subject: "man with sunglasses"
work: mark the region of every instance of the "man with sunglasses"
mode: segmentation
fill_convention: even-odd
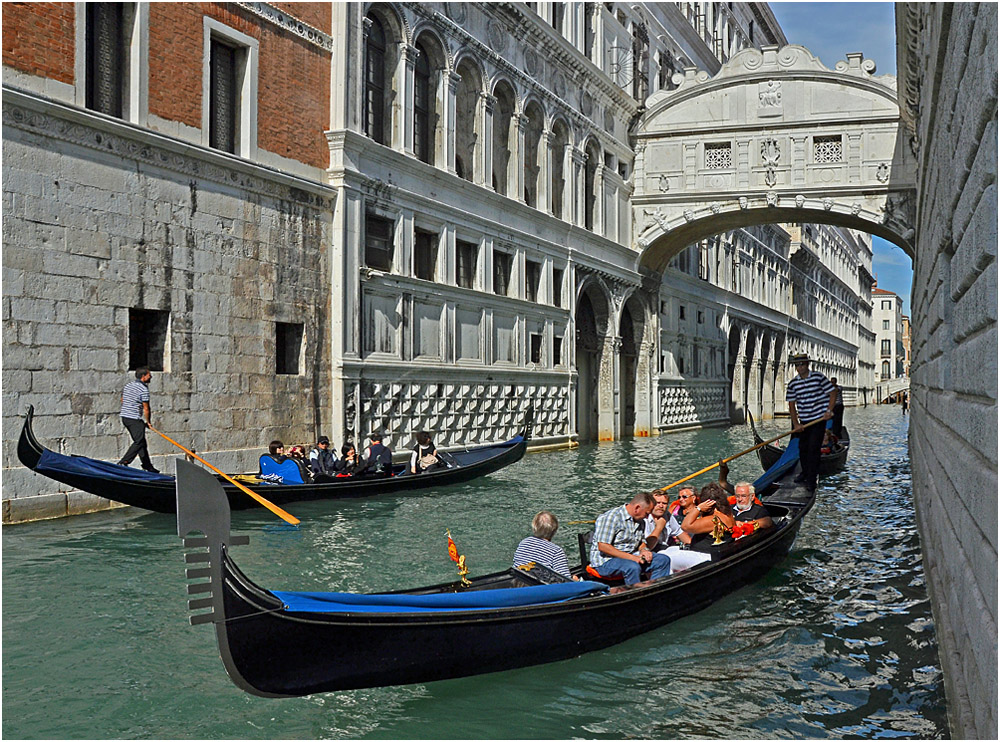
[[[794,481],[805,486],[810,492],[815,491],[825,427],[821,421],[807,427],[813,421],[830,420],[833,416],[837,398],[837,389],[821,372],[809,370],[810,357],[801,352],[791,357],[797,375],[789,381],[786,394],[794,437],[798,437],[801,474]]]

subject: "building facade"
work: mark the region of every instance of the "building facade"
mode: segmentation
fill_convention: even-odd
[[[872,316],[875,327],[876,343],[878,354],[877,376],[880,383],[904,376],[904,364],[905,356],[903,338],[903,329],[902,298],[894,293],[876,286],[872,290]]]
[[[116,413],[127,370],[149,364],[157,425],[233,471],[251,469],[268,439],[308,442],[319,433],[353,441],[380,427],[396,449],[425,427],[443,447],[509,437],[532,405],[539,445],[623,437],[783,413],[787,354],[805,350],[855,398],[871,362],[864,275],[871,275],[871,242],[850,231],[802,224],[741,229],[691,247],[662,275],[637,269],[630,201],[634,152],[628,136],[648,95],[677,84],[674,75],[695,66],[712,73],[740,48],[786,42],[766,3],[704,3],[236,3],[20,4],[4,8],[4,522],[100,507],[95,498],[62,491],[18,466],[15,449],[22,406],[35,405],[39,437],[60,449],[110,459],[126,441]],[[153,454],[173,454],[156,441]]]

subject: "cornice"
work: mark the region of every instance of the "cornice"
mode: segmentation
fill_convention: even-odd
[[[301,38],[327,52],[332,53],[334,49],[334,42],[331,36],[265,2],[235,2],[236,5],[246,10],[278,27]]]
[[[288,200],[321,209],[333,209],[336,191],[328,185],[289,174],[221,152],[187,142],[107,116],[71,106],[5,85],[3,89],[2,121],[5,129],[9,127],[168,170],[199,180],[207,180],[279,199]]]

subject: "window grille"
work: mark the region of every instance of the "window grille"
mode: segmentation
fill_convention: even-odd
[[[209,127],[209,147],[236,154],[236,126],[238,107],[236,72],[237,68],[236,49],[214,38],[211,40],[210,59],[210,104]]]
[[[818,136],[814,137],[814,161],[817,163],[828,163],[843,162],[843,157],[842,138],[838,135],[833,136]]]
[[[86,108],[120,118],[123,114],[123,89],[125,77],[125,48],[123,32],[123,3],[88,3],[86,21]]]
[[[705,144],[705,165],[706,169],[732,169],[732,152],[731,143],[727,143]]]

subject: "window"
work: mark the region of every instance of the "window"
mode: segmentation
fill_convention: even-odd
[[[565,273],[560,269],[553,269],[552,277],[552,302],[554,306],[561,307],[562,303],[563,277]]]
[[[705,159],[705,169],[728,169],[732,168],[732,156],[731,143],[726,142],[724,143],[715,143],[711,144],[707,143],[704,145]]]
[[[530,361],[534,364],[542,364],[542,346],[543,336],[540,334],[532,333],[530,336]]]
[[[364,113],[363,122],[365,134],[380,144],[389,144],[385,133],[385,121],[386,77],[385,73],[386,59],[386,45],[384,28],[379,20],[373,15],[369,14],[366,18]]]
[[[890,301],[883,300],[882,303],[882,309],[885,310],[892,310],[892,302]]]
[[[882,365],[881,378],[884,379],[889,379],[891,374],[890,365],[889,361],[883,361]]]
[[[881,341],[881,356],[885,357],[892,355],[892,341],[889,339],[885,339]]]
[[[435,272],[437,260],[438,240],[438,234],[422,230],[416,230],[414,252],[414,273],[415,277],[425,280],[431,281],[435,280]]]
[[[682,356],[677,356],[677,362],[678,370],[679,374],[684,374],[684,360]]]
[[[478,254],[478,244],[456,240],[456,281],[459,287],[474,289]]]
[[[697,323],[699,324],[703,324],[704,322],[705,316],[704,311],[700,310],[697,313]]]
[[[127,51],[124,11],[126,7],[123,3],[102,2],[86,4],[86,108],[122,119],[124,112]]]
[[[832,136],[815,136],[813,141],[814,145],[814,162],[819,163],[833,163],[842,161],[842,139],[840,135]]]
[[[433,154],[432,138],[433,134],[432,125],[434,101],[433,96],[430,61],[425,48],[418,44],[414,72],[414,153],[422,161],[432,164]]]
[[[525,260],[525,297],[527,301],[537,302],[539,297],[539,290],[541,275],[541,263],[529,260]]]
[[[563,33],[563,24],[565,11],[564,2],[554,2],[552,5],[552,9],[551,24],[556,33],[561,34]]]
[[[891,330],[890,326],[891,324],[890,320],[883,320],[883,330]]]
[[[129,308],[129,370],[146,367],[153,371],[170,370],[165,367],[165,360],[167,356],[169,315],[169,311],[138,309]]]
[[[553,366],[558,366],[562,365],[562,352],[563,336],[553,336]]]
[[[495,294],[503,296],[509,295],[510,283],[512,267],[512,255],[501,251],[494,251],[493,256],[493,289]]]
[[[366,218],[365,229],[365,263],[368,267],[387,272],[392,270],[394,249],[393,240],[393,221],[369,214]]]
[[[303,324],[275,322],[275,344],[276,374],[287,375],[298,375],[300,371],[300,360],[302,347],[303,329]]]
[[[685,306],[683,305],[679,305],[679,319],[684,321],[686,312],[685,311]]]
[[[239,104],[236,77],[237,61],[235,48],[213,37],[211,41],[210,71],[209,147],[232,153],[237,153],[237,116]]]

